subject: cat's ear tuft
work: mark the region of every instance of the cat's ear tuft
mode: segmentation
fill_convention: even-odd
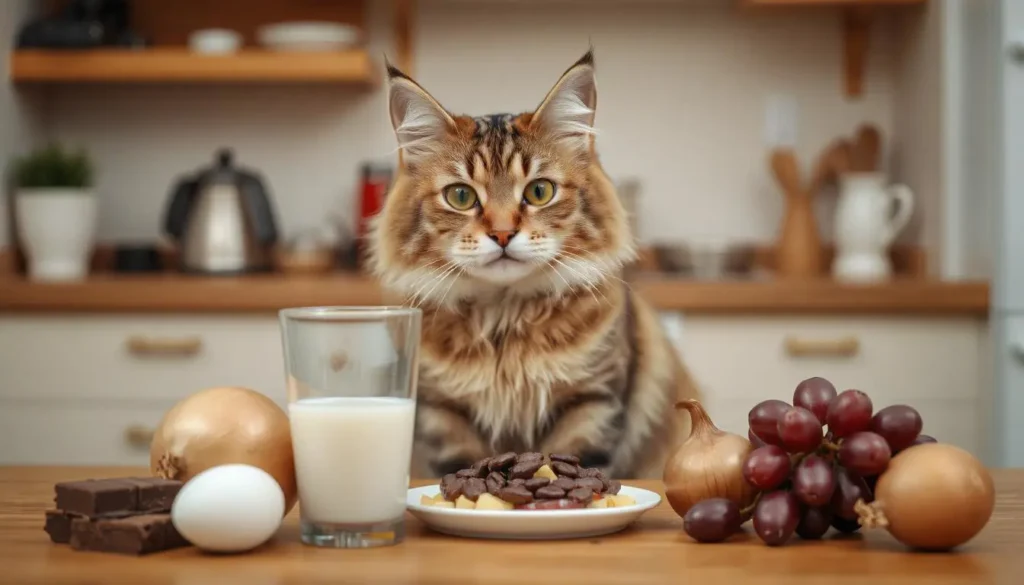
[[[563,141],[574,148],[588,150],[590,145],[590,136],[596,133],[594,123],[597,101],[597,94],[593,50],[591,49],[564,73],[536,110],[531,122],[557,140]]]
[[[413,162],[435,151],[448,132],[454,130],[455,124],[450,114],[425,90],[409,77],[389,63],[386,63],[388,76],[388,100],[390,117],[400,149],[406,161]]]

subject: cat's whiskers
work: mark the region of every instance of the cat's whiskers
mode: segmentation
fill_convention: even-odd
[[[611,302],[594,284],[590,283],[589,279],[584,275],[558,258],[552,258],[553,261],[559,264],[567,269],[581,279],[581,284],[592,296],[596,302],[600,302],[597,297],[599,293],[603,299],[611,305]]]
[[[593,252],[580,247],[563,244],[562,249],[562,253],[579,258],[579,255],[572,252],[570,250],[583,253],[591,257],[587,261],[593,263],[596,269],[600,270],[604,275],[620,282],[630,288],[630,284],[612,272],[613,268],[608,266],[608,262],[600,258]]]
[[[408,298],[406,302],[412,301],[416,304],[413,305],[417,307],[421,304],[420,294],[425,288],[431,284],[435,280],[428,280]],[[427,276],[430,277],[436,278],[438,274],[450,269],[450,267],[455,266],[455,263],[447,260],[444,265],[431,271]]]
[[[437,304],[438,308],[434,312],[431,318],[430,326],[432,326],[438,312],[444,308],[444,302],[446,297],[454,285],[465,270],[463,267],[459,266],[459,271],[455,274],[440,300]]]
[[[446,278],[457,270],[463,270],[457,263],[449,262],[450,267],[439,277],[435,280],[434,284],[422,297],[419,301],[416,306],[418,309],[430,296],[430,295]]]

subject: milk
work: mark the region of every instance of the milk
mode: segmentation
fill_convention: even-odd
[[[374,397],[333,397],[304,399],[288,404],[301,514],[306,521],[317,523],[350,524],[366,524],[392,521],[403,517],[408,486],[415,415],[415,400],[406,398]]]

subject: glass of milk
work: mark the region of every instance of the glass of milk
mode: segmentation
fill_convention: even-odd
[[[314,307],[285,309],[280,312],[291,430],[298,487],[302,542],[310,545],[340,548],[360,548],[391,545],[401,542],[404,536],[404,516],[413,441],[421,312],[417,309],[397,307]]]

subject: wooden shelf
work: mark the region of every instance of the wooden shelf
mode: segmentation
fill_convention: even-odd
[[[900,5],[923,4],[929,0],[742,0],[742,4],[750,6],[787,6],[802,7],[825,6],[840,6],[844,7],[865,6],[883,6]]]
[[[54,284],[32,282],[16,276],[0,276],[0,313],[44,312],[161,313],[263,313],[294,306],[395,304],[403,299],[384,292],[373,280],[359,275],[339,273],[320,276],[271,275],[217,278],[166,273],[150,275],[97,274],[82,282]],[[871,285],[844,284],[828,279],[743,281],[692,281],[651,274],[639,274],[628,279],[632,289],[658,309],[707,314],[869,314],[970,316],[984,318],[989,308],[989,288],[987,282],[902,279]]]
[[[137,50],[101,50],[79,51],[27,50],[14,52],[11,57],[10,74],[12,82],[21,84],[34,83],[308,83],[350,84],[373,86],[379,77],[376,65],[364,50],[324,53],[293,53],[247,50],[231,55],[215,56],[194,54],[183,48],[158,48]]]

